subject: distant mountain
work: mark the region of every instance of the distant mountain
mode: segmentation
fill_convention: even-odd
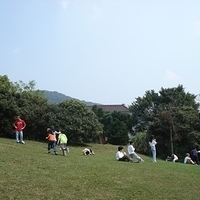
[[[56,91],[52,91],[42,90],[42,91],[49,102],[53,103],[58,104],[66,100],[70,100],[73,99],[77,101],[81,102],[87,105],[88,106],[95,105],[99,105],[99,103],[88,102],[83,100],[76,99],[69,96],[67,96],[63,94]]]

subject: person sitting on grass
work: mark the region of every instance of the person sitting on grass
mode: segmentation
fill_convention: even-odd
[[[193,164],[194,165],[195,164],[193,160],[191,158],[189,153],[186,153],[186,157],[184,159],[184,164]]]
[[[82,150],[83,155],[94,155],[95,154],[93,150],[91,148],[89,149],[90,148],[86,148]]]
[[[129,154],[129,157],[133,159],[134,158],[138,161],[134,161],[137,162],[137,163],[141,161],[144,162],[144,161],[140,156],[139,157],[135,151],[135,148],[133,147],[133,143],[131,140],[130,142],[127,149]]]
[[[118,150],[116,154],[116,160],[121,161],[129,162],[133,162],[131,158],[129,156],[128,157],[124,151],[124,149],[121,145],[120,147],[119,145]]]

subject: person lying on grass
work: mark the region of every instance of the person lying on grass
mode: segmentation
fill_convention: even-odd
[[[120,147],[119,145],[118,150],[116,154],[116,160],[121,161],[129,162],[133,162],[133,161],[129,156],[128,157],[124,151],[124,149],[121,145]]]
[[[186,153],[186,157],[184,159],[184,164],[193,164],[194,165],[195,164],[193,160],[191,158],[189,153]]]
[[[95,154],[93,150],[91,148],[89,149],[90,148],[86,148],[82,150],[83,155],[94,155]]]

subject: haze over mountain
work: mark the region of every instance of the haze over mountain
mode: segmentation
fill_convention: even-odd
[[[97,104],[96,105],[100,103],[88,102],[84,100],[81,100],[73,98],[74,97],[67,96],[64,94],[60,93],[56,91],[52,91],[42,90],[42,91],[49,102],[58,104],[66,100],[70,100],[73,99],[83,103],[87,105],[93,105]]]

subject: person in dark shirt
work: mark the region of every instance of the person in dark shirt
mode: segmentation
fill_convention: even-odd
[[[199,160],[198,153],[200,153],[200,151],[196,150],[199,148],[196,146],[192,149],[191,153],[191,157],[194,162],[199,165]]]

